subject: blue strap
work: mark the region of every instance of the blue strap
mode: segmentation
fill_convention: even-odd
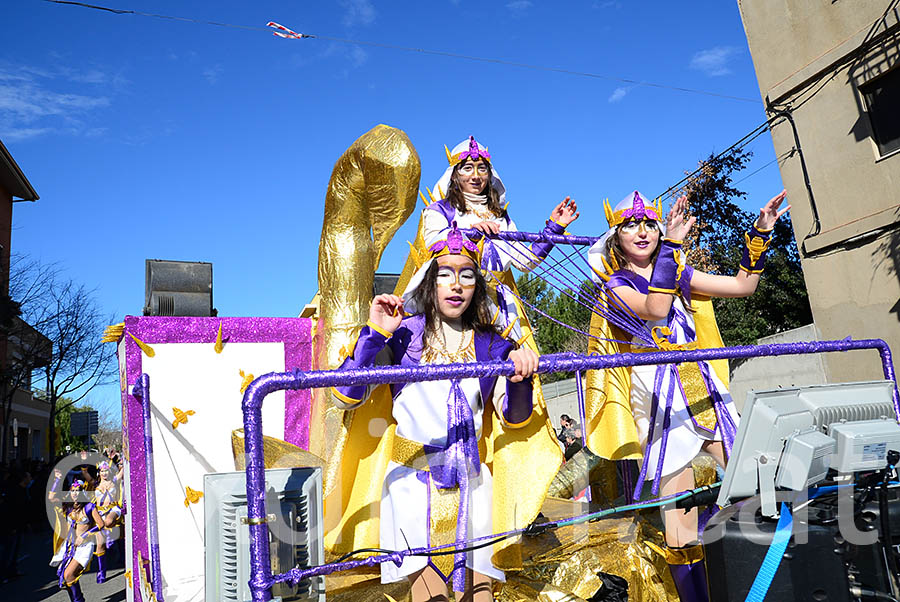
[[[780,510],[780,517],[771,543],[756,577],[744,602],[762,602],[767,594],[786,549],[792,533],[792,514],[786,503],[782,502]]]

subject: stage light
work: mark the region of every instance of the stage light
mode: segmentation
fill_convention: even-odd
[[[213,307],[212,296],[212,264],[207,262],[190,262],[146,259],[145,299],[143,315],[160,316],[217,316],[217,310]]]

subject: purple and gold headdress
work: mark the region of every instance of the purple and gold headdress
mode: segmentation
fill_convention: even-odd
[[[632,221],[653,220],[658,222],[662,222],[662,202],[660,197],[654,202],[647,201],[638,191],[634,191],[631,196],[630,203],[628,197],[618,204],[615,212],[609,205],[608,199],[604,200],[604,209],[610,229],[627,221]]]
[[[70,486],[69,491],[77,491],[85,489],[85,481],[78,479],[72,481]]]
[[[489,163],[490,163],[490,156],[487,147],[481,148],[474,138],[474,136],[470,136],[469,141],[468,148],[453,155],[445,144],[446,155],[450,166],[454,166],[468,159],[475,161],[480,158]]]
[[[430,267],[438,257],[453,255],[459,255],[469,258],[474,262],[475,266],[480,268],[482,248],[485,239],[483,237],[477,242],[468,238],[457,226],[457,221],[453,221],[450,229],[441,234],[441,237],[428,248],[429,256],[412,276],[402,296],[404,309],[408,314],[414,314],[423,310],[416,303],[416,291],[423,281],[425,275]]]
[[[453,221],[445,239],[437,240],[429,249],[432,259],[442,256],[449,255],[462,255],[467,257],[473,261],[479,267],[481,263],[481,249],[479,244],[474,242],[465,235],[457,226],[457,222]]]

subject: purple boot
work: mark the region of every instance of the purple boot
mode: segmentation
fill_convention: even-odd
[[[104,583],[107,579],[106,572],[106,554],[104,548],[104,553],[97,556],[97,566],[98,566],[96,578],[96,582],[100,584]]]
[[[71,602],[86,602],[84,597],[79,583],[77,582],[70,584],[66,587]]]
[[[695,545],[682,548],[667,548],[667,562],[677,591],[682,602],[709,602],[709,594],[706,573],[704,554],[702,545]]]

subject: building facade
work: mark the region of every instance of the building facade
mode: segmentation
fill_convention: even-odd
[[[737,0],[762,95],[772,124],[772,137],[792,209],[791,213],[815,324],[822,339],[879,338],[886,340],[895,353],[900,353],[900,67],[900,2],[870,2],[795,0]],[[881,365],[876,351],[826,355],[825,368],[829,382],[843,382],[882,378]]]
[[[31,372],[50,361],[50,341],[17,316],[15,301],[9,297],[10,256],[13,207],[15,203],[23,201],[36,201],[39,197],[5,146],[0,141],[0,460],[43,458],[48,460],[50,428],[49,421],[49,404],[33,395],[31,388]]]

